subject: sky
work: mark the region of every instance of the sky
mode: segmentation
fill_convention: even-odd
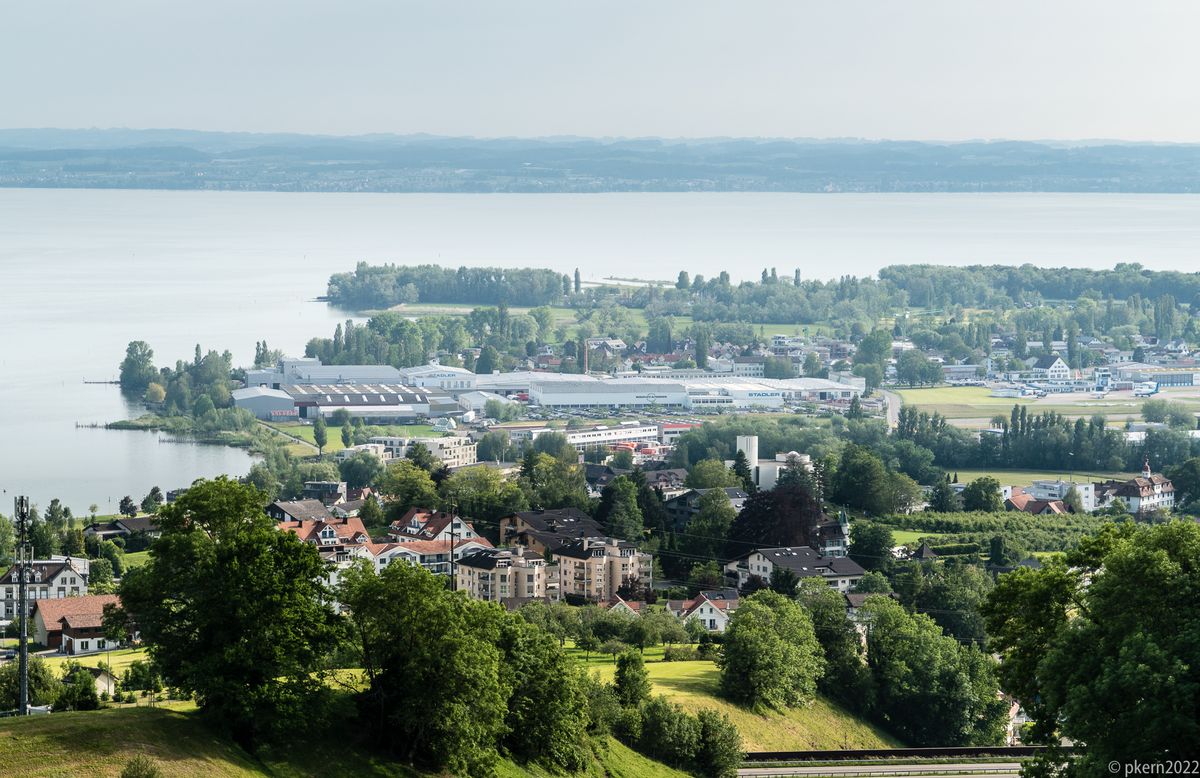
[[[845,137],[905,139],[1107,139],[1200,142],[1199,45],[1200,3],[1154,0],[720,0],[256,0],[177,2],[158,0],[38,0],[0,6],[0,127],[120,127],[356,134],[379,132],[480,136]]]

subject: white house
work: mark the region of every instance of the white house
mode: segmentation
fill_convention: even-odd
[[[776,567],[790,571],[799,579],[818,577],[840,592],[848,592],[855,586],[865,573],[864,569],[848,557],[820,556],[817,551],[807,546],[754,549],[727,563],[724,568],[726,577],[739,588],[744,587],[752,577],[757,577],[768,583]]]

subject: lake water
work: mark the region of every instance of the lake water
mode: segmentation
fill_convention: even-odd
[[[815,278],[873,274],[884,265],[907,262],[1109,266],[1118,261],[1138,261],[1153,269],[1200,270],[1200,195],[960,194],[817,195],[772,193],[537,195],[324,194],[0,189],[0,491],[0,511],[7,513],[13,493],[25,493],[43,507],[56,495],[80,514],[93,502],[109,513],[125,493],[140,499],[154,484],[169,490],[202,476],[245,473],[251,459],[241,450],[168,442],[156,433],[79,428],[136,414],[113,385],[84,385],[83,381],[114,379],[128,340],[148,340],[160,364],[191,357],[195,344],[232,352],[241,364],[251,361],[256,340],[298,355],[309,337],[328,334],[345,314],[315,301],[332,272],[352,269],[356,261],[552,267],[568,273],[578,266],[585,280],[615,277],[673,279],[681,268],[710,277],[727,268],[736,279],[755,278],[764,266]]]

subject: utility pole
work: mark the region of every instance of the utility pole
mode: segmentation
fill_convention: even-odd
[[[28,623],[27,582],[29,575],[29,552],[28,543],[29,501],[26,496],[14,497],[14,518],[16,522],[17,538],[17,546],[16,563],[18,575],[19,652],[19,698],[18,713],[22,716],[28,715]]]

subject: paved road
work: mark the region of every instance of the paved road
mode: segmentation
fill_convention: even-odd
[[[757,776],[761,778],[772,776],[808,776],[812,778],[819,776],[833,777],[844,776],[848,778],[855,776],[899,776],[913,778],[920,776],[937,776],[941,778],[953,778],[969,776],[1020,776],[1020,764],[1015,762],[945,763],[931,763],[886,764],[872,765],[868,764],[821,766],[767,767],[741,768],[738,772],[739,776]]]
[[[899,395],[893,392],[880,390],[881,394],[887,402],[887,419],[889,427],[894,429],[898,424],[899,415],[901,404],[901,399]]]

